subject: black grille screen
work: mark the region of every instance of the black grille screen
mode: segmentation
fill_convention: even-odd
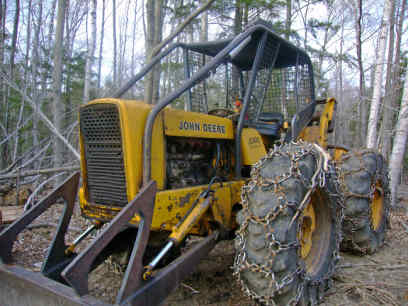
[[[125,177],[121,135],[119,115],[117,107],[111,104],[96,104],[82,108],[80,112],[80,128],[84,144],[87,174],[87,181],[89,197],[89,201],[93,203],[115,206],[125,206],[127,203],[126,182]]]

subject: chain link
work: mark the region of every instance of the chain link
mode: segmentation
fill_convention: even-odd
[[[285,243],[277,239],[270,224],[282,215],[287,215],[294,210],[294,214],[287,230],[298,220],[316,188],[326,186],[326,176],[333,180],[333,184],[337,187],[337,177],[333,166],[326,160],[326,156],[316,149],[315,145],[302,142],[290,143],[285,149],[281,146],[277,146],[253,166],[251,173],[251,180],[243,187],[241,195],[242,211],[245,218],[236,234],[237,253],[234,263],[234,274],[237,278],[245,294],[256,300],[267,305],[276,305],[273,298],[281,293],[282,289],[293,283],[296,279],[300,279],[295,296],[289,301],[287,305],[296,305],[302,297],[304,288],[303,282],[310,281],[307,275],[303,261],[297,264],[296,270],[280,279],[272,269],[273,260],[279,253],[293,248],[297,250],[299,257],[300,247],[298,236],[295,241]],[[247,241],[246,239],[248,227],[251,223],[262,226],[265,230],[266,248],[268,252],[268,256],[262,264],[251,262],[247,255],[246,248]],[[279,203],[263,217],[255,216],[249,208],[248,196],[256,188],[262,188],[262,190],[273,190]],[[261,170],[266,161],[282,156],[289,157],[290,161],[289,171],[274,178],[264,178],[261,174]],[[248,287],[241,275],[246,270],[264,274],[265,278],[269,279],[268,295],[263,297]],[[300,203],[292,202],[286,197],[285,188],[282,184],[292,178],[298,179],[308,190]],[[309,155],[313,155],[316,161],[316,168],[311,180],[303,176],[299,162]],[[337,251],[339,247],[340,237],[338,237],[334,257],[336,262],[340,256]],[[334,190],[331,196],[337,196],[336,201],[341,204],[341,199],[338,195],[338,190]],[[319,284],[329,278],[325,275],[313,283]],[[336,266],[333,264],[326,275],[332,275]],[[301,222],[297,222],[297,233],[301,231]],[[328,166],[328,170],[325,171],[323,165]],[[294,145],[296,150],[290,151]],[[341,235],[339,229],[337,235]],[[340,213],[342,218],[342,208]]]
[[[387,171],[382,171],[386,166],[383,159],[381,166],[377,158],[379,154],[376,150],[366,149],[359,152],[353,152],[353,154],[346,154],[341,160],[336,163],[336,171],[338,174],[339,185],[345,201],[353,198],[368,199],[369,206],[373,200],[376,189],[376,184],[378,181],[382,182],[383,192],[384,192],[382,196],[385,198],[389,197],[388,182]],[[352,192],[346,183],[346,177],[355,175],[362,172],[370,173],[369,169],[367,168],[364,159],[364,155],[372,154],[376,156],[376,171],[374,175],[370,175],[371,180],[369,190],[368,192],[364,194]],[[348,229],[351,233],[351,237],[346,237],[344,243],[352,246],[351,249],[359,251],[363,255],[368,253],[368,247],[361,247],[352,239],[354,232],[358,231],[359,227],[356,223],[360,218],[345,215],[343,219],[353,226]],[[346,170],[342,167],[345,162],[352,157],[356,158],[359,162],[359,167],[350,170]],[[364,218],[368,217],[372,221],[372,209],[368,209],[367,214]],[[385,204],[384,211],[385,216],[388,216],[388,206]],[[370,228],[373,232],[374,230],[372,222],[370,222]]]

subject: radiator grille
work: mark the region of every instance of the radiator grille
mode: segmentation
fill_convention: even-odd
[[[89,201],[93,203],[106,205],[123,207],[128,203],[127,197],[122,144],[119,115],[117,107],[111,104],[96,104],[82,108],[80,112],[80,128],[84,144],[87,174],[87,181]]]

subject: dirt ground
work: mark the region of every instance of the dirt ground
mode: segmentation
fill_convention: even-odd
[[[327,293],[322,305],[408,305],[408,209],[401,208],[390,213],[390,228],[388,232],[385,246],[376,254],[362,257],[341,253],[341,260],[334,278],[333,286]],[[169,296],[164,304],[169,306],[182,305],[254,305],[256,304],[245,296],[232,276],[232,269],[234,254],[233,241],[224,241],[219,243],[206,259],[201,262],[196,270],[188,279],[184,280],[180,287]],[[33,270],[39,271],[47,247],[55,229],[53,225],[57,223],[57,217],[62,209],[62,205],[57,205],[50,209],[37,220],[34,227],[21,233],[13,249],[13,255],[17,263]],[[113,303],[123,275],[122,271],[108,260],[92,272],[89,279],[91,294],[107,302]],[[87,223],[78,215],[73,218],[67,240],[72,241],[79,232],[87,227]],[[400,203],[401,207],[408,207],[408,203]]]

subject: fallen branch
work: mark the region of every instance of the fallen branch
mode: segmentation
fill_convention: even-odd
[[[49,174],[58,172],[69,171],[76,171],[80,169],[80,167],[78,166],[69,166],[71,167],[66,167],[54,168],[44,169],[32,170],[19,173],[18,174],[0,175],[0,180],[10,179],[19,177],[19,178],[23,177],[39,175],[45,174]]]
[[[405,222],[399,219],[398,220],[402,226],[403,226],[407,233],[408,233],[408,225],[405,224]]]
[[[33,110],[38,112],[39,115],[42,120],[51,132],[58,138],[62,141],[78,160],[80,159],[80,155],[78,152],[69,142],[59,131],[54,125],[48,117],[39,109],[38,108],[36,104],[31,98],[27,96],[25,92],[20,89],[18,85],[8,78],[8,77],[4,72],[0,71],[0,75],[5,81],[8,85],[20,93],[21,96],[27,101],[28,101]]]
[[[378,271],[379,270],[383,270],[402,269],[408,269],[408,265],[400,264],[402,265],[387,265],[383,266],[376,264],[344,264],[346,265],[341,265],[337,266],[338,269],[347,268],[367,267],[376,267]]]
[[[181,283],[182,286],[191,290],[193,294],[197,294],[200,293],[200,292],[188,285],[184,283]]]
[[[385,290],[381,289],[381,287],[383,287],[385,283],[364,283],[360,281],[356,281],[358,282],[347,283],[340,285],[340,291],[342,288],[345,292],[352,289],[359,288],[368,290],[370,296],[371,296],[378,299],[379,300],[384,304],[391,305],[399,305],[394,295],[389,292]],[[392,288],[397,289],[405,288],[407,287],[394,287]],[[391,287],[393,286],[389,286],[387,287]]]
[[[54,175],[41,183],[31,194],[27,200],[24,206],[24,211],[28,210],[31,206],[31,202],[32,202],[34,198],[43,187],[50,181],[63,174],[64,173],[59,173],[55,175]]]
[[[28,230],[34,229],[48,227],[58,228],[58,224],[52,223],[39,223],[37,224],[31,224],[26,227],[26,229],[30,229]],[[69,226],[68,231],[74,231],[80,233],[78,232],[83,232],[83,230],[79,228],[75,227],[70,227]]]

